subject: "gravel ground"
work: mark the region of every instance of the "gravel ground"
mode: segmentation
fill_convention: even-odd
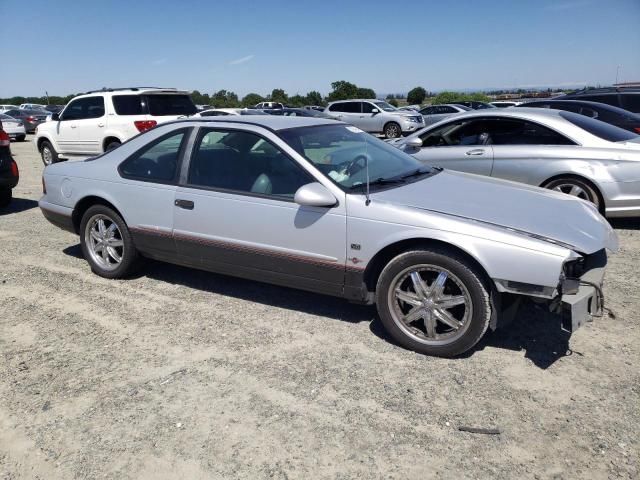
[[[123,281],[108,281],[92,274],[81,255],[77,237],[53,227],[43,218],[36,203],[41,193],[42,164],[32,143],[14,143],[12,147],[22,175],[12,206],[0,214],[0,293],[3,314],[0,321],[0,475],[4,478],[143,478],[164,479],[187,478],[399,478],[639,478],[640,362],[638,347],[640,336],[640,221],[617,222],[622,250],[610,260],[605,293],[616,318],[599,318],[568,339],[543,311],[524,311],[508,330],[489,334],[468,357],[452,360],[429,358],[401,349],[387,340],[371,307],[355,306],[337,299],[156,263],[149,263],[139,276]],[[500,435],[473,434],[457,430],[462,426],[499,428]]]

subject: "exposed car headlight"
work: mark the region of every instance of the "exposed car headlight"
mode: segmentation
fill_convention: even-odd
[[[412,123],[420,123],[420,119],[419,121],[418,117],[406,117],[406,120]]]

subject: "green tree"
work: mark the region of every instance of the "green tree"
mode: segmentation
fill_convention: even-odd
[[[322,96],[318,91],[309,91],[306,97],[306,104],[312,105],[316,105],[318,106],[323,105],[323,101]]]
[[[389,101],[396,98],[395,95],[396,94],[387,94],[386,99],[388,101]]]
[[[222,89],[212,95],[211,100],[211,104],[217,108],[231,108],[239,106],[238,96],[233,92]]]
[[[392,99],[388,99],[388,103],[395,107],[398,107],[398,101],[394,98],[390,98]]]
[[[297,94],[289,98],[288,102],[291,106],[296,107],[303,107],[306,103],[306,98],[307,97]]]
[[[358,97],[358,88],[355,84],[342,80],[340,81],[336,81],[331,84],[332,90],[327,97],[327,101],[344,100]]]
[[[270,100],[274,102],[284,103],[283,104],[288,102],[288,97],[284,90],[282,89],[273,89],[270,96]]]
[[[422,104],[426,98],[427,94],[426,90],[422,87],[416,87],[408,92],[407,97],[407,103],[411,105],[417,104]]]
[[[369,88],[358,88],[357,91],[356,97],[366,99],[375,99],[376,95],[374,90]]]
[[[259,103],[264,101],[264,98],[260,95],[256,93],[250,93],[243,97],[243,98],[241,102],[242,106],[245,107],[252,107]]]

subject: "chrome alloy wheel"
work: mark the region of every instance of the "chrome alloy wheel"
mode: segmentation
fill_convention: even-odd
[[[391,315],[395,323],[410,337],[419,342],[430,345],[445,345],[453,342],[464,334],[470,325],[473,313],[471,297],[468,290],[461,280],[448,270],[434,265],[414,265],[399,273],[391,283],[388,295],[388,301],[391,308]]]
[[[124,254],[124,244],[121,233],[116,223],[108,217],[101,214],[93,216],[87,223],[85,230],[85,241],[88,248],[87,249],[93,260],[100,268],[107,270],[115,270],[120,264]]]
[[[397,124],[390,124],[386,127],[385,131],[385,135],[389,138],[398,138],[401,136],[402,132],[400,128]]]
[[[590,193],[580,186],[573,183],[561,183],[554,186],[552,190],[571,195],[591,202],[595,201],[591,197]]]

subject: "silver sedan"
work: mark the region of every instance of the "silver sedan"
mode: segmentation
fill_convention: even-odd
[[[473,348],[489,327],[495,328],[516,311],[521,299],[531,297],[553,309],[571,332],[601,309],[603,276],[609,250],[617,250],[616,234],[592,205],[568,196],[514,183],[433,168],[352,126],[332,120],[298,117],[258,116],[197,118],[161,124],[98,157],[82,162],[56,163],[45,168],[40,206],[47,220],[80,236],[81,249],[92,270],[105,278],[125,278],[144,257],[341,297],[355,302],[376,304],[383,325],[401,345],[429,355],[454,356]]]
[[[640,217],[640,138],[633,133],[591,118],[570,112],[529,108],[472,111],[425,128],[405,138],[396,140],[392,144],[426,163],[450,169],[525,183],[566,193],[594,203],[602,213],[609,217]]]

